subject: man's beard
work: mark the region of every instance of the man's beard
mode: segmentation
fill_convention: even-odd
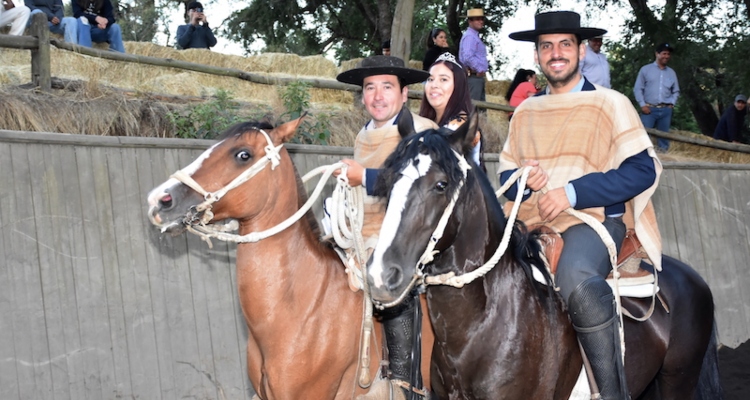
[[[579,67],[579,61],[576,57],[575,61],[574,68],[572,68],[568,74],[561,76],[553,76],[544,69],[549,69],[549,67],[543,68],[543,71],[549,85],[556,88],[563,87],[567,84],[572,81],[577,74]],[[565,59],[556,59],[548,61],[548,64],[554,61],[564,60],[567,61],[571,64],[569,60]]]

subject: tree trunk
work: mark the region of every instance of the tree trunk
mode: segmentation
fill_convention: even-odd
[[[460,41],[462,36],[462,33],[459,22],[459,17],[463,12],[464,0],[450,0],[447,8],[446,21],[450,37],[457,54],[459,54]]]
[[[398,0],[391,30],[391,55],[397,57],[401,58],[408,64],[411,52],[411,31],[413,23],[413,17],[415,0]]]
[[[391,25],[393,21],[393,18],[390,7],[390,0],[378,0],[378,21],[377,26],[380,33],[381,43],[386,40],[391,40]]]

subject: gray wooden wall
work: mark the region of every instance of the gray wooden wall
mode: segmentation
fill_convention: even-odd
[[[0,131],[0,399],[239,399],[252,397],[253,391],[246,376],[245,343],[247,334],[237,299],[234,264],[234,246],[215,241],[213,250],[194,236],[163,237],[146,220],[145,194],[203,151],[209,141],[88,136]],[[717,301],[721,343],[734,347],[750,338],[750,269],[747,256],[750,252],[750,169],[741,166],[668,164],[655,199],[666,252],[693,265],[711,284]],[[334,162],[351,153],[351,149],[289,146],[301,172]],[[490,155],[490,171],[496,168],[496,156]]]

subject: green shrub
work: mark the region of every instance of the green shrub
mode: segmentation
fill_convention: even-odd
[[[186,138],[211,139],[216,137],[223,131],[230,126],[238,122],[243,119],[238,115],[239,106],[233,99],[230,92],[220,89],[215,93],[215,98],[207,102],[191,106],[181,112],[173,111],[168,114],[169,118],[175,126],[175,137]]]
[[[281,122],[290,121],[306,114],[306,112],[310,107],[310,84],[300,81],[294,81],[285,87],[280,89],[282,101],[286,110],[280,117]],[[297,130],[297,135],[292,139],[292,143],[328,145],[328,141],[331,135],[329,116],[325,113],[319,113],[316,115],[309,114],[303,120]]]

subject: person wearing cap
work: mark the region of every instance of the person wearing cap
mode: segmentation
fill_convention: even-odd
[[[611,88],[610,77],[610,67],[606,55],[600,51],[603,41],[603,36],[600,35],[589,39],[585,51],[585,55],[580,64],[581,74],[592,83],[602,86],[606,88]]]
[[[381,46],[382,55],[386,56],[390,56],[391,54],[391,41],[389,40],[384,40]]]
[[[380,205],[379,198],[373,196],[378,172],[386,158],[394,151],[402,138],[398,130],[398,123],[404,112],[410,114],[416,132],[438,128],[437,123],[410,112],[406,106],[408,91],[407,85],[425,81],[430,75],[426,71],[407,68],[403,60],[396,57],[377,55],[363,59],[356,68],[340,73],[336,79],[341,82],[362,86],[362,104],[371,118],[357,134],[354,146],[354,159],[345,159],[341,161],[348,165],[346,175],[351,186],[365,185],[367,196],[365,200],[364,218],[362,234],[366,242],[375,242],[385,215],[385,208]],[[383,323],[388,353],[390,376],[394,392],[399,394],[398,398],[410,398],[408,387],[422,388],[421,377],[411,377],[414,310],[420,303],[415,295],[408,297],[398,308],[381,311],[379,317]]]
[[[727,107],[716,127],[713,137],[715,139],[729,142],[740,143],[741,133],[747,112],[746,106],[747,102],[747,98],[744,94],[739,94],[735,97],[733,106]]]
[[[639,72],[633,89],[636,100],[641,108],[641,121],[646,128],[654,128],[663,132],[669,132],[674,107],[680,94],[679,84],[675,71],[667,66],[674,48],[670,43],[662,43],[655,48],[655,62],[642,67]],[[668,150],[670,142],[663,138],[657,138],[658,151],[664,152]]]
[[[176,35],[177,49],[187,49],[191,48],[202,49],[208,49],[216,45],[217,41],[205,17],[203,5],[199,2],[193,2],[188,5],[188,17],[189,23],[178,27]]]
[[[468,20],[468,27],[461,38],[459,48],[459,62],[466,67],[468,76],[468,82],[470,91],[470,95],[473,100],[486,101],[485,82],[485,77],[489,67],[488,63],[486,46],[479,37],[479,33],[485,24],[485,19],[484,10],[480,8],[473,9],[469,9],[466,16]]]
[[[116,22],[113,5],[110,0],[73,0],[71,3],[74,17],[78,20],[77,30],[78,32],[78,45],[88,47],[92,47],[92,42],[101,43],[108,42],[110,50],[121,52],[125,52],[120,26]]]
[[[547,87],[518,106],[510,122],[508,135],[500,156],[499,176],[502,184],[519,168],[530,167],[526,187],[519,188],[517,182],[504,194],[510,201],[505,205],[507,213],[512,207],[517,190],[523,191],[523,200],[517,216],[531,229],[543,225],[561,234],[564,244],[558,263],[555,280],[581,345],[588,359],[602,399],[629,399],[622,362],[614,295],[605,278],[612,269],[607,249],[598,233],[579,219],[562,211],[572,208],[593,217],[603,224],[619,250],[627,228],[634,228],[656,269],[661,269],[661,240],[650,198],[657,186],[661,165],[637,113],[629,99],[617,91],[594,85],[580,73],[579,64],[585,54],[584,40],[607,33],[604,29],[581,27],[579,14],[568,11],[543,12],[535,16],[535,30],[510,33],[510,39],[535,43],[535,59],[548,81]]]

